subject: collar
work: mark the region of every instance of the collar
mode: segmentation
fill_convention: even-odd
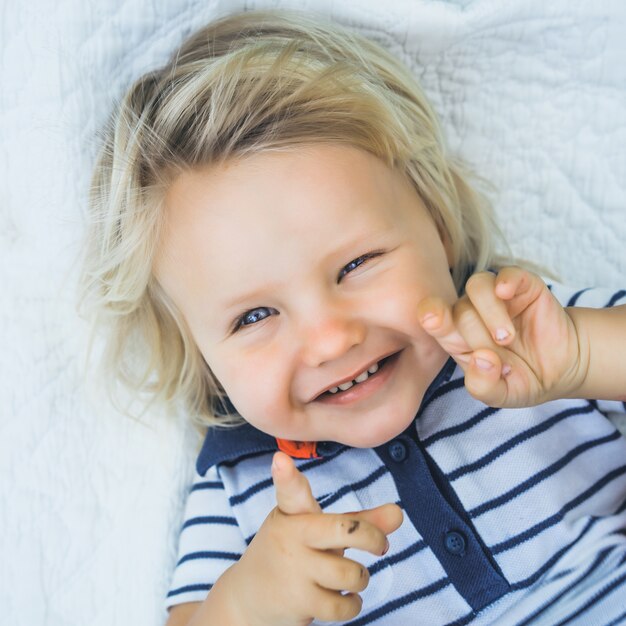
[[[275,438],[246,423],[240,426],[232,427],[210,427],[207,433],[196,463],[196,468],[199,475],[203,476],[210,467],[227,462],[235,462],[243,457],[265,452],[271,453],[279,450],[279,444]],[[455,361],[450,357],[426,391],[417,415],[419,415],[436,390],[450,379],[456,367]],[[316,449],[319,456],[324,458],[331,457],[349,446],[335,442],[324,441],[317,443]]]

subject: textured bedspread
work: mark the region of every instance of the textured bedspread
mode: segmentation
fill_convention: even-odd
[[[193,432],[179,422],[151,413],[137,422],[122,416],[97,394],[100,385],[84,381],[85,324],[75,313],[76,264],[84,218],[89,174],[97,147],[96,132],[107,117],[114,101],[138,74],[162,63],[182,38],[211,18],[242,7],[287,6],[318,10],[356,28],[387,46],[412,66],[440,114],[451,147],[494,185],[487,189],[515,254],[541,262],[570,284],[626,287],[626,4],[621,0],[583,2],[568,0],[344,1],[92,0],[6,2],[0,8],[0,326],[2,330],[0,372],[0,622],[14,626],[153,625],[165,622],[163,603],[173,563],[185,489],[190,478],[197,443]]]

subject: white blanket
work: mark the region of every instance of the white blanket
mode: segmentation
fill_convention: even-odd
[[[245,7],[286,6],[317,10],[374,37],[412,65],[442,118],[451,149],[467,159],[495,188],[489,191],[514,252],[550,267],[568,284],[625,287],[626,265],[626,4],[621,0],[576,3],[569,0],[390,0],[282,1],[172,0],[71,0],[16,2],[5,0],[0,12],[0,262],[2,350],[0,369],[0,622],[16,626],[153,625],[165,622],[163,602],[172,569],[185,489],[191,475],[197,442],[186,424],[150,414],[137,424],[88,392],[83,377],[84,324],[75,313],[76,260],[83,226],[89,175],[97,146],[95,131],[105,122],[113,102],[137,75],[162,63],[185,36],[214,16]]]

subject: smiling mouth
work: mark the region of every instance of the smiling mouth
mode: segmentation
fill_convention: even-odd
[[[348,401],[352,398],[356,399],[371,388],[378,387],[377,382],[382,382],[387,378],[396,362],[401,351],[398,351],[382,359],[370,367],[361,374],[351,381],[347,381],[336,387],[332,387],[315,398],[314,401],[319,401],[335,403],[337,402]]]

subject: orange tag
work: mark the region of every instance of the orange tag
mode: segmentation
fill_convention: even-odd
[[[276,438],[279,449],[294,458],[308,459],[313,458],[319,458],[316,449],[316,442],[306,442],[294,441]]]

